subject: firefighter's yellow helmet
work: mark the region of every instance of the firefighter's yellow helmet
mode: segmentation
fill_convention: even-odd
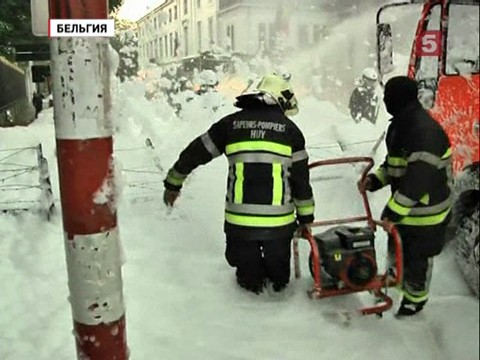
[[[284,112],[288,116],[293,116],[299,113],[298,103],[292,88],[288,80],[281,76],[276,74],[270,74],[264,76],[260,81],[257,86],[256,90],[260,92],[268,94],[274,98],[276,102],[280,105]]]

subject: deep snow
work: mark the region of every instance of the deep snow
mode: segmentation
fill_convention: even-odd
[[[359,317],[346,324],[332,315],[336,310],[353,309],[372,300],[366,293],[313,302],[306,294],[312,283],[307,267],[308,245],[300,242],[302,279],[294,280],[284,294],[276,296],[268,293],[257,296],[245,292],[236,285],[233,271],[224,261],[223,211],[227,164],[223,157],[197,170],[190,176],[174,209],[166,209],[162,202],[162,179],[185,145],[203,132],[222,115],[234,109],[230,103],[216,111],[194,105],[179,119],[162,99],[149,102],[144,97],[145,89],[140,82],[128,82],[115,87],[115,161],[120,195],[118,213],[119,227],[125,262],[123,270],[127,323],[127,336],[132,360],[185,360],[189,359],[230,360],[378,359],[399,360],[479,360],[479,300],[471,294],[454,260],[454,249],[449,247],[436,259],[431,290],[431,299],[424,312],[412,319],[396,320],[390,310],[381,320],[374,317]],[[33,213],[0,214],[0,360],[73,360],[75,355],[60,211],[52,110],[41,112],[39,119],[26,128],[0,128],[0,149],[34,146],[41,142],[49,162],[58,213],[48,223]],[[294,119],[305,134],[311,160],[357,155],[373,157],[378,165],[386,152],[383,143],[374,155],[370,152],[387,125],[387,116],[382,109],[377,125],[364,122],[357,124],[330,102],[321,102],[304,94],[299,96],[300,114]],[[347,166],[312,170],[317,219],[356,215],[363,210],[354,185],[362,166]],[[339,25],[337,34],[347,33],[352,41],[369,41],[364,31],[346,22]],[[335,61],[342,46],[333,34],[330,41],[318,53],[331,55],[338,72],[345,70]],[[388,189],[370,196],[373,213],[378,217],[388,196]],[[384,263],[386,235],[379,230],[377,234],[377,257],[381,267]],[[308,79],[303,62],[296,68],[292,67],[293,79]],[[18,190],[8,194],[13,199],[23,198],[34,199],[35,195]],[[371,56],[362,63],[362,53],[351,53],[359,59],[358,68],[371,65]],[[396,54],[400,61],[396,74],[406,68],[406,57]],[[373,14],[361,17],[360,23],[374,24]],[[36,163],[33,152],[20,160]],[[397,307],[399,295],[394,290],[389,290]],[[154,150],[144,146],[147,137],[153,141]],[[0,201],[8,195],[0,191]],[[359,69],[348,69],[356,75]],[[406,42],[411,43],[411,37],[405,36]]]
[[[181,150],[193,137],[202,133],[220,115],[207,111],[192,119],[177,120],[162,102],[148,103],[139,96],[142,92],[140,83],[127,83],[118,88],[116,108],[119,121],[115,141],[121,196],[118,213],[120,233],[126,260],[123,270],[127,317],[127,336],[132,359],[144,360],[157,359],[242,359],[303,360],[307,358],[343,359],[386,358],[391,360],[410,359],[478,360],[479,311],[477,299],[471,295],[454,261],[452,249],[448,249],[436,260],[431,299],[424,313],[415,318],[398,321],[389,311],[382,320],[373,317],[356,318],[347,325],[332,316],[332,309],[352,309],[371,299],[363,294],[317,301],[310,300],[305,293],[312,282],[306,266],[308,245],[301,242],[302,279],[293,281],[284,295],[276,296],[267,293],[256,297],[236,287],[233,272],[223,259],[224,241],[222,230],[223,203],[227,163],[222,157],[193,173],[173,211],[166,210],[161,200],[163,174],[154,163],[168,169]],[[6,214],[0,215],[0,281],[2,288],[0,299],[0,359],[5,360],[74,359],[75,355],[68,295],[62,226],[59,214],[47,223],[34,214],[24,213],[16,216]],[[367,155],[386,125],[385,114],[376,126],[364,122],[357,125],[330,104],[301,98],[301,113],[294,119],[306,134],[311,160],[352,155]],[[312,174],[317,205],[317,217],[353,215],[362,209],[354,188],[360,167],[345,166]],[[27,128],[0,129],[0,148],[32,146],[41,141],[49,161],[56,200],[58,195],[52,111],[42,112],[39,119]],[[379,215],[387,194],[383,192],[371,196],[374,213]],[[379,231],[377,239],[379,263],[383,263],[385,236]],[[147,136],[153,140],[155,150],[147,149],[143,144]],[[385,153],[382,145],[375,156],[378,163]],[[223,114],[233,109],[229,106],[219,109]],[[338,141],[347,146],[343,153]]]

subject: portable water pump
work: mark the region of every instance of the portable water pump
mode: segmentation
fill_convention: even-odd
[[[339,288],[348,287],[354,289],[363,288],[373,281],[377,274],[377,267],[374,244],[374,233],[369,227],[355,227],[337,226],[326,231],[320,234],[314,235],[320,254],[324,280],[324,283],[335,285]],[[310,271],[313,278],[312,255],[310,253],[309,262]]]
[[[313,287],[306,292],[310,297],[316,299],[346,295],[361,292],[370,292],[375,298],[374,304],[359,308],[354,312],[363,315],[380,314],[390,309],[394,302],[387,292],[387,288],[401,284],[403,273],[403,254],[400,234],[395,226],[373,219],[367,195],[364,190],[360,195],[363,201],[365,215],[322,220],[316,221],[310,225],[311,229],[321,226],[334,226],[321,234],[312,234],[311,230],[304,228],[293,238],[293,247],[295,278],[300,278],[301,274],[298,242],[300,238],[306,239],[310,246],[309,266],[313,279]],[[378,273],[375,250],[375,231],[379,225],[388,233],[394,248],[394,267],[382,273]],[[373,159],[369,157],[349,157],[333,159],[321,160],[309,164],[310,170],[326,166],[346,164],[365,163],[360,180],[364,180],[374,164]],[[366,227],[345,226],[345,224],[367,222]]]

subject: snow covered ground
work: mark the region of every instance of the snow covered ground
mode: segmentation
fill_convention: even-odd
[[[334,309],[354,309],[371,298],[362,294],[317,301],[310,300],[305,293],[312,283],[307,267],[308,245],[301,242],[302,279],[293,281],[285,294],[277,296],[266,293],[256,297],[236,287],[233,270],[224,261],[223,206],[227,168],[225,158],[220,158],[197,170],[189,179],[174,210],[168,211],[161,201],[164,172],[173,163],[181,149],[192,139],[206,130],[219,116],[232,110],[231,106],[223,107],[216,114],[207,108],[183,119],[176,118],[163,102],[148,103],[143,97],[143,90],[139,84],[128,83],[117,89],[115,109],[118,127],[115,142],[119,184],[121,191],[118,218],[125,259],[123,270],[127,318],[127,336],[132,360],[175,360],[198,359],[221,360],[303,360],[308,359],[479,360],[479,301],[471,294],[454,261],[453,250],[449,248],[436,260],[430,302],[423,313],[412,319],[396,320],[390,310],[381,320],[374,317],[355,318],[346,324],[331,316]],[[0,360],[70,360],[75,358],[63,241],[63,230],[59,213],[48,223],[34,214],[25,213],[18,215],[0,214]],[[376,126],[365,122],[357,125],[330,104],[302,98],[300,114],[294,119],[305,133],[311,160],[354,155],[373,155],[377,163],[384,157],[383,144],[375,155],[370,151],[388,123],[384,113]],[[318,218],[354,215],[363,210],[354,186],[361,167],[345,166],[341,168],[318,169],[312,172]],[[49,159],[55,198],[59,198],[54,143],[53,114],[48,110],[40,114],[40,118],[27,128],[0,129],[0,149],[43,144],[45,156]],[[374,214],[379,215],[388,194],[384,191],[370,196]],[[383,263],[386,236],[379,231],[377,238],[379,262]],[[154,142],[155,150],[144,147],[147,136]],[[398,306],[398,293],[394,298]]]

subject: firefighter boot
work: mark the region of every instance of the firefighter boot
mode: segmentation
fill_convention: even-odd
[[[411,316],[416,314],[420,312],[421,311],[428,300],[420,301],[422,302],[415,303],[403,297],[400,307],[395,316],[399,318],[406,316]]]

